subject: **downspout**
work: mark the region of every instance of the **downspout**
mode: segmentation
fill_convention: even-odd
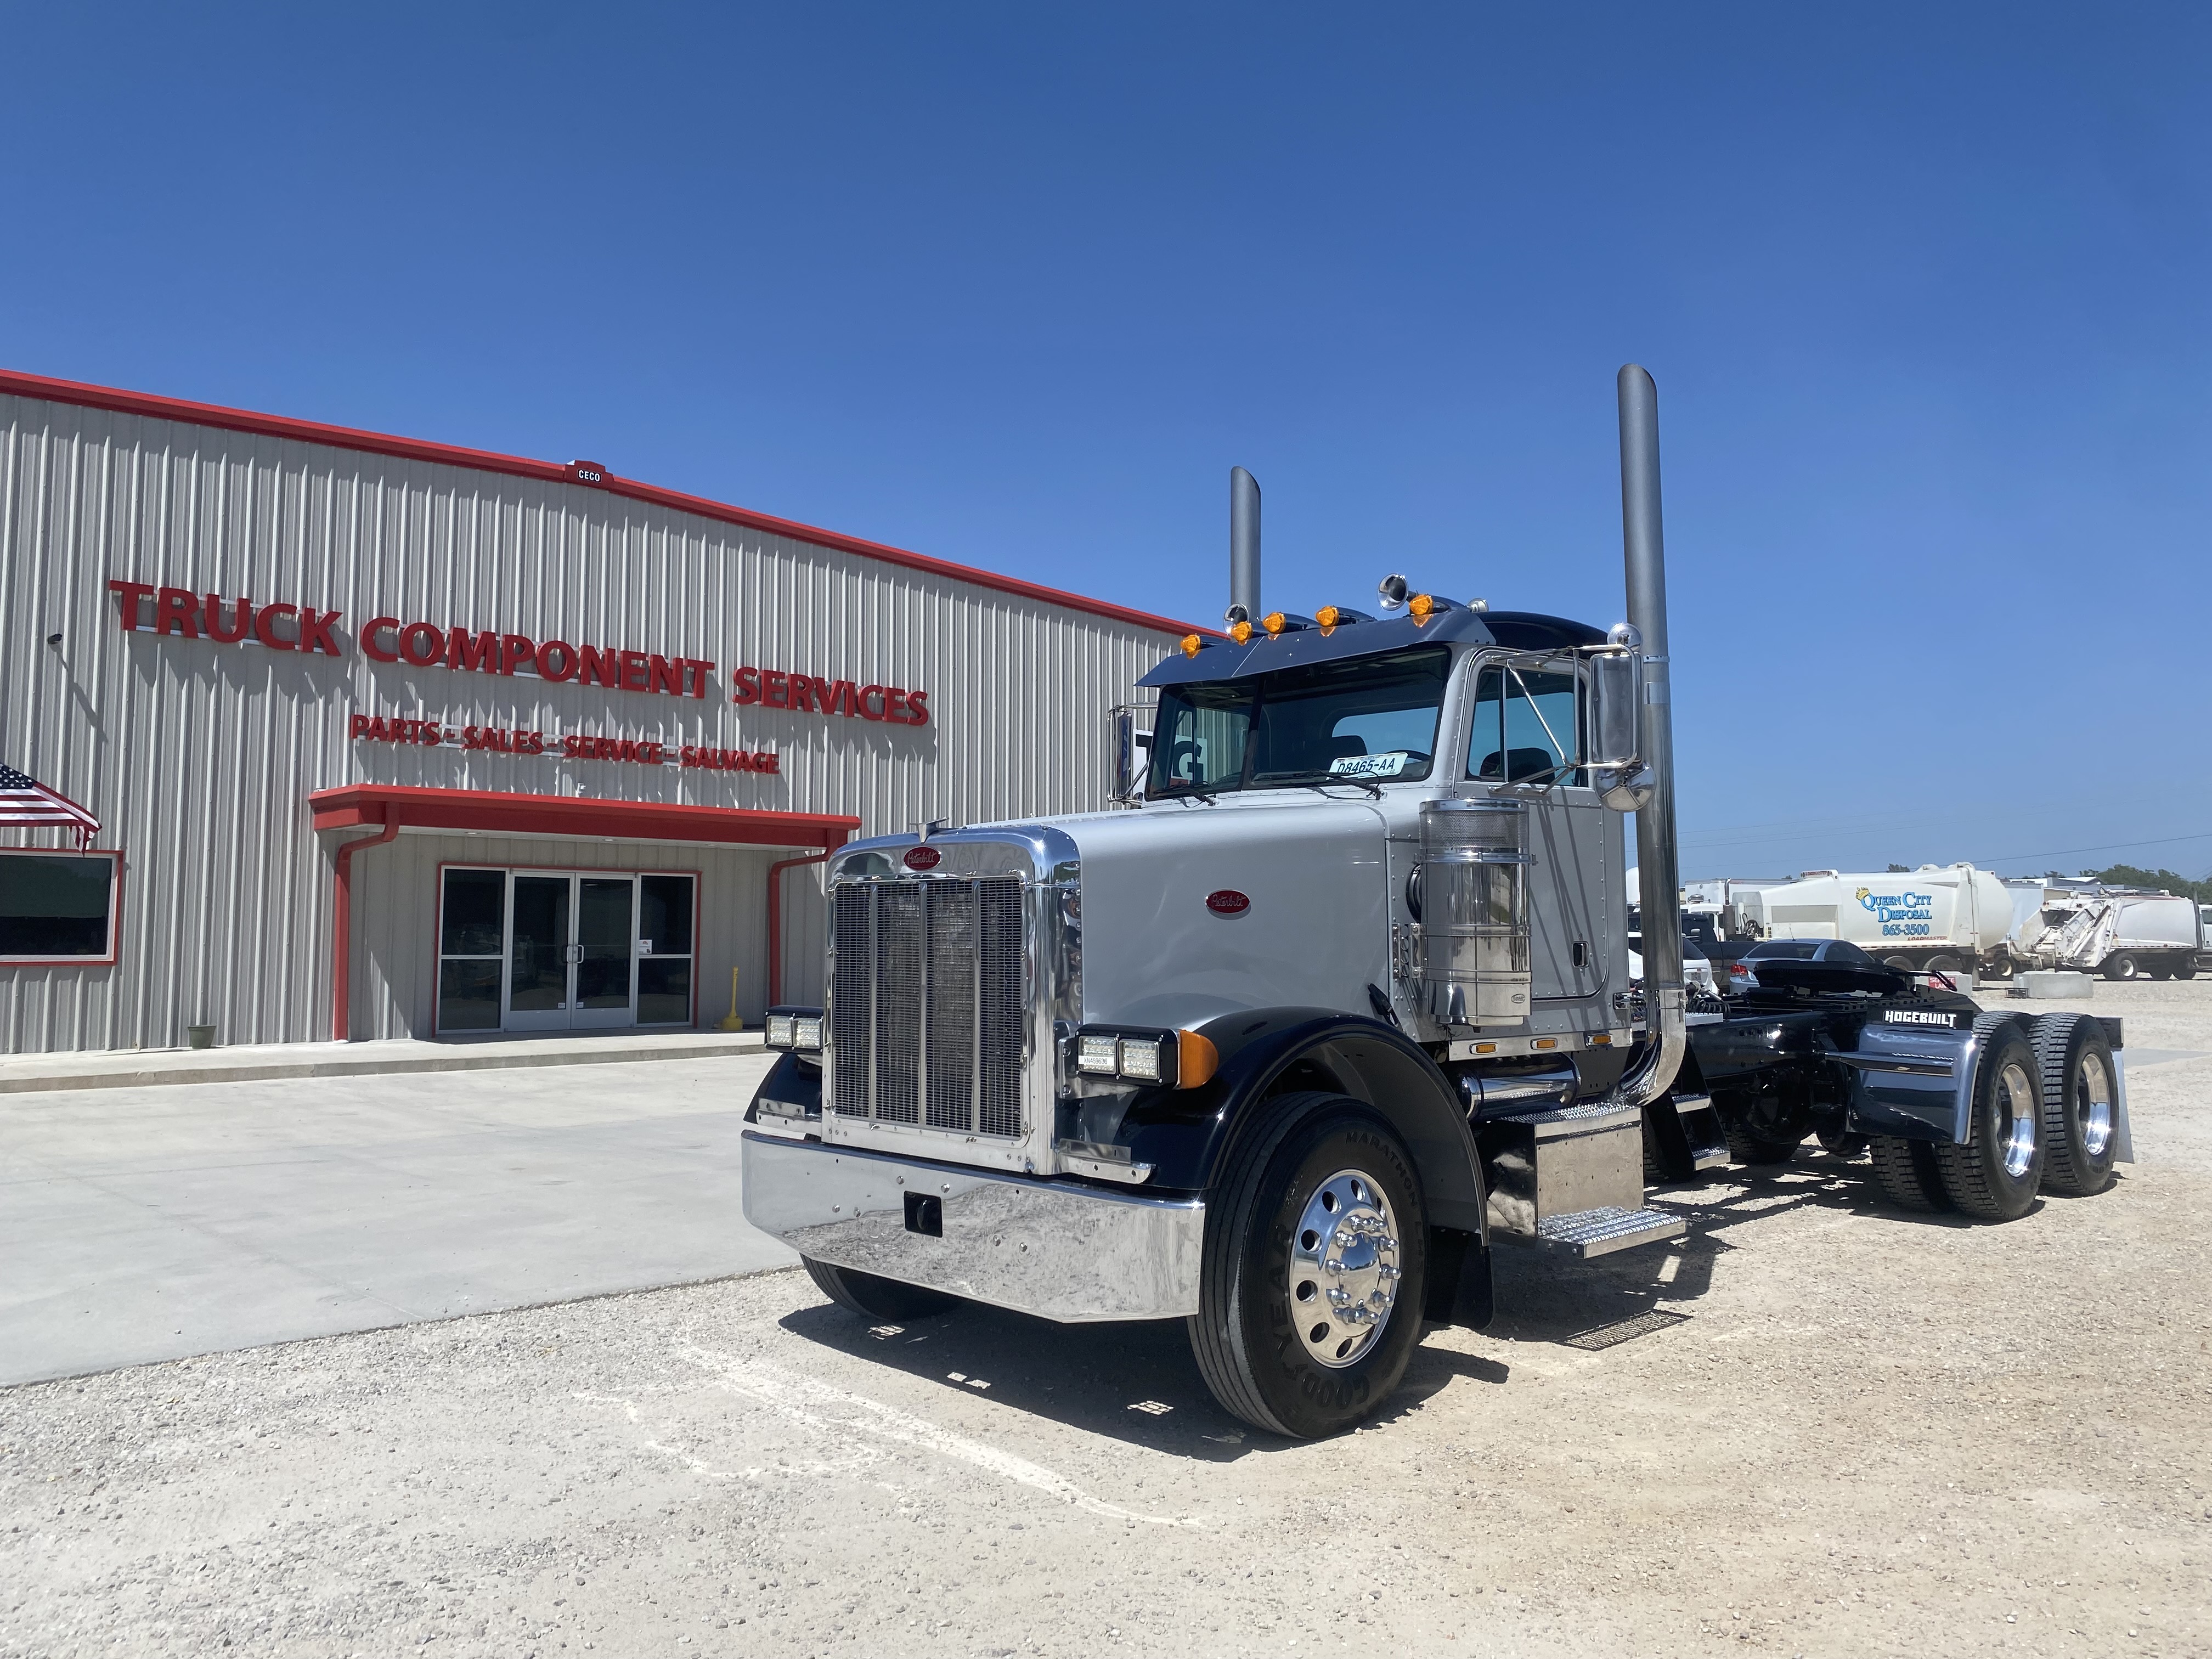
[[[332,1041],[349,1041],[350,875],[352,856],[362,848],[386,844],[398,836],[400,827],[397,822],[387,822],[377,836],[349,841],[338,847],[335,854],[334,896],[334,953]]]
[[[1644,1054],[1620,1085],[1614,1098],[1626,1104],[1643,1105],[1664,1094],[1678,1073],[1686,1044],[1685,996],[1672,739],[1668,624],[1662,516],[1656,385],[1646,370],[1633,364],[1622,367],[1618,375],[1625,560],[1629,622],[1640,633],[1643,658],[1642,757],[1653,778],[1650,799],[1636,815],[1649,1042]]]
[[[769,1006],[781,1004],[781,874],[788,869],[823,862],[830,857],[842,843],[842,836],[837,844],[816,854],[784,860],[772,865],[767,877],[769,919],[767,986]]]

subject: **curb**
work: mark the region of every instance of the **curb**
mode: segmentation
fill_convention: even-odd
[[[0,1095],[104,1089],[246,1082],[302,1078],[328,1078],[565,1066],[735,1058],[766,1052],[761,1038],[750,1036],[726,1045],[669,1044],[563,1052],[501,1053],[499,1044],[425,1054],[285,1060],[245,1061],[234,1066],[210,1065],[161,1069],[149,1067],[100,1073],[0,1076]]]

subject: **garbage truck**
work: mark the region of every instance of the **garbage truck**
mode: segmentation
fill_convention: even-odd
[[[2051,878],[2041,883],[2040,904],[2016,927],[2005,949],[2022,968],[2068,969],[2096,973],[2112,980],[2194,978],[2208,936],[2198,905],[2190,897],[2147,889],[2105,884],[2092,878]]]
[[[1519,1247],[1583,1259],[1684,1237],[1689,1221],[1662,1190],[1731,1164],[1784,1161],[1811,1135],[1868,1154],[1867,1174],[1889,1205],[2002,1223],[2029,1214],[2041,1189],[2098,1193],[2130,1153],[2118,1022],[1984,1010],[1937,977],[1843,962],[1780,963],[1725,1012],[1685,1017],[1656,386],[1635,365],[1619,375],[1627,620],[1608,629],[1383,579],[1371,611],[1332,602],[1305,614],[1260,610],[1256,484],[1232,473],[1231,599],[1225,633],[1194,632],[1142,679],[1158,708],[1142,774],[1119,777],[1103,811],[1028,821],[939,827],[848,844],[827,862],[823,1002],[770,1009],[766,1039],[779,1055],[746,1109],[742,1184],[747,1219],[793,1247],[824,1295],[869,1322],[904,1322],[978,1302],[1055,1322],[1182,1321],[1200,1374],[1224,1408],[1266,1433],[1304,1439],[1348,1431],[1384,1405],[1430,1322],[1482,1328],[1492,1315],[1492,1251]],[[1640,899],[1644,975],[1629,975],[1626,918]],[[1627,887],[1625,823],[1633,815],[1640,893]]]

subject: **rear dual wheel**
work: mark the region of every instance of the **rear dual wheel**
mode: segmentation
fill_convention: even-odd
[[[1966,1141],[1957,1145],[1890,1135],[1873,1135],[1869,1148],[1875,1182],[1894,1207],[1922,1214],[1954,1209],[1976,1220],[2014,1220],[2032,1207],[2045,1175],[2043,1064],[2017,1024],[2004,1018],[1984,1015],[1978,1024],[1978,1049]]]
[[[1278,1098],[1230,1156],[1207,1216],[1201,1268],[1200,1310],[1188,1324],[1192,1349],[1208,1387],[1223,1407],[1262,1431],[1294,1438],[1317,1438],[1346,1431],[1373,1413],[1397,1387],[1419,1339],[1425,1290],[1427,1222],[1421,1188],[1403,1142],[1374,1110],[1346,1097],[1304,1092]]]
[[[2118,1146],[2117,1074],[2110,1045],[2100,1023],[2090,1016],[2061,1013],[2038,1020],[2033,1042],[2044,1094],[2043,1129],[2045,1146],[2045,1183],[2058,1193],[2086,1196],[2102,1192],[2112,1183]]]

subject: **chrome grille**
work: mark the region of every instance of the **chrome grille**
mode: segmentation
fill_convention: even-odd
[[[835,1109],[842,1115],[1012,1139],[1023,1133],[1020,1082],[1025,997],[1022,887],[1018,877],[842,883],[834,890],[828,1062]]]

